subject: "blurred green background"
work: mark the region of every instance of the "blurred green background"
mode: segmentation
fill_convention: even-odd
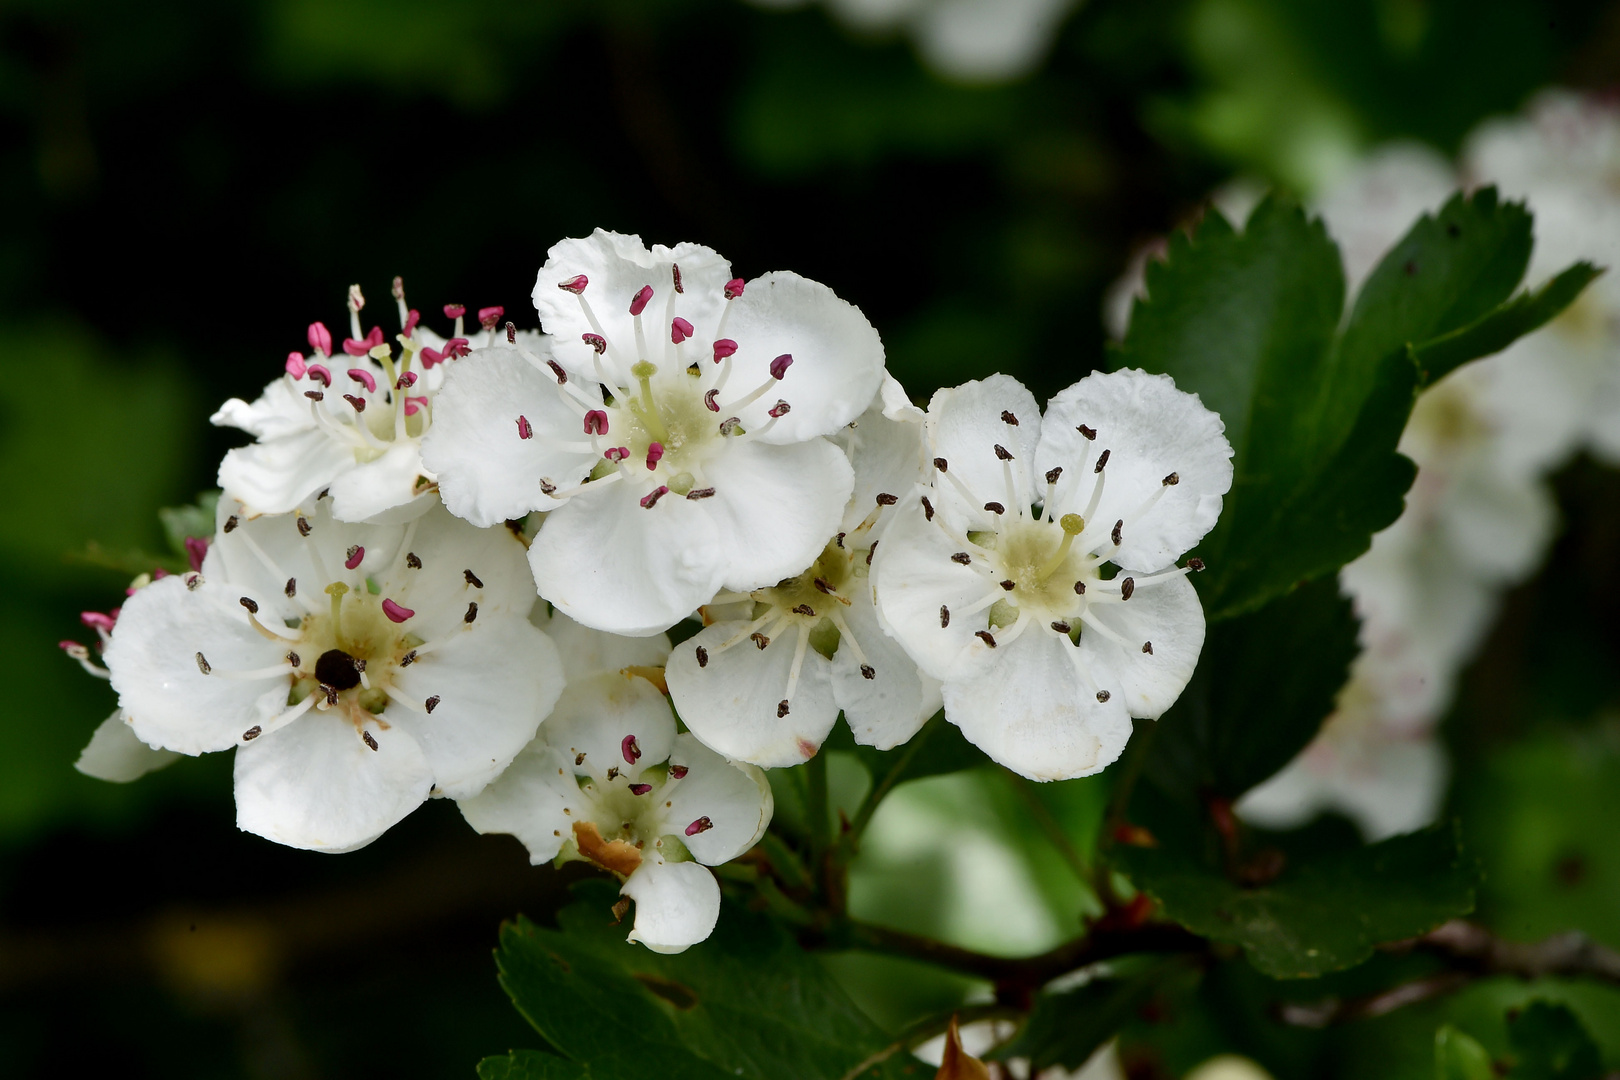
[[[892,369],[914,395],[1000,369],[1046,396],[1103,362],[1102,298],[1138,245],[1188,219],[1215,185],[1244,172],[1304,193],[1367,146],[1405,136],[1451,151],[1474,124],[1553,83],[1603,91],[1620,70],[1620,5],[1572,0],[1340,0],[1090,0],[1065,16],[1035,71],[996,83],[956,83],[926,67],[902,30],[853,32],[817,4],[783,13],[727,0],[603,0],[597,3],[405,0],[5,0],[0,3],[0,318],[0,465],[9,487],[0,522],[0,647],[11,679],[0,719],[0,1071],[14,1077],[97,1071],[127,1077],[469,1077],[479,1056],[535,1041],[495,984],[489,953],[499,918],[554,907],[566,876],[531,869],[515,840],[472,835],[448,803],[429,804],[366,851],[339,859],[282,849],[233,830],[228,759],[194,760],[123,787],[82,778],[70,765],[114,700],[54,648],[60,638],[85,637],[76,613],[115,606],[142,552],[162,549],[156,512],[208,487],[231,436],[206,424],[225,397],[255,395],[315,318],[338,326],[351,281],[379,300],[398,273],[414,306],[503,304],[524,325],[532,279],[550,243],[598,227],[716,246],[743,276],[791,267],[859,305],[883,334]],[[1581,461],[1558,478],[1566,532],[1543,577],[1515,593],[1445,729],[1459,768],[1451,803],[1488,871],[1481,918],[1519,940],[1577,926],[1620,948],[1620,619],[1620,479]],[[1204,986],[1137,1019],[1137,1076],[1173,1075],[1217,1049],[1247,1052],[1281,1075],[1430,1076],[1429,1040],[1441,1017],[1484,1015],[1525,988],[1490,984],[1349,1031],[1304,1034],[1271,1019],[1277,986]],[[1084,904],[1046,831],[1055,819],[1083,846],[1106,794],[1106,779],[1042,789],[1042,814],[997,774],[933,780],[907,811],[961,822],[1007,852],[1001,873],[1029,896],[1014,945],[1036,947],[1073,929]],[[941,934],[977,917],[971,900],[943,900],[950,870],[877,855],[855,884],[869,915],[904,921],[929,896]],[[830,961],[886,1023],[953,1000],[964,987],[901,964]],[[1619,1053],[1620,993],[1556,986]]]

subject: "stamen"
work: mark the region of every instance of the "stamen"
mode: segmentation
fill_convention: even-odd
[[[1001,418],[1003,422],[1011,426],[1018,426],[1019,422],[1015,414],[1004,409],[1001,413]]]
[[[671,338],[673,344],[679,345],[693,336],[694,328],[688,320],[680,317],[672,319]]]
[[[670,777],[676,780],[680,780],[685,778],[689,771],[689,767],[684,765],[670,765],[669,770]]]
[[[307,332],[307,339],[310,347],[323,357],[331,356],[331,334],[324,324],[318,321],[309,325]]]
[[[645,285],[633,296],[628,312],[635,317],[639,317],[653,297],[654,291],[650,285]]]
[[[359,567],[365,556],[365,548],[360,545],[352,545],[348,548],[344,565],[346,569],[353,571]]]
[[[636,737],[632,734],[624,737],[621,743],[621,753],[626,763],[630,765],[635,765],[642,755]]]
[[[1146,641],[1142,647],[1142,653],[1150,655],[1154,654],[1151,641]]]
[[[769,371],[772,378],[779,381],[784,378],[786,372],[793,362],[792,354],[781,354],[772,360],[769,366]]]
[[[660,486],[644,497],[640,501],[641,508],[650,509],[655,506],[659,499],[669,491],[668,487],[664,485]]]
[[[975,631],[975,636],[984,641],[987,646],[993,649],[997,647],[997,643],[995,637],[987,630]]]
[[[634,783],[629,785],[629,791],[634,795],[639,796],[647,794],[652,791],[652,785],[644,783]]]
[[[1134,578],[1130,577],[1126,577],[1123,581],[1121,587],[1121,598],[1124,602],[1130,600],[1134,592],[1135,586]]]
[[[484,584],[478,576],[470,569],[464,569],[464,579],[466,583],[480,589],[484,588]]]
[[[707,649],[701,646],[697,646],[695,651],[698,664],[700,668],[706,668],[709,659],[709,655]]]
[[[588,284],[588,279],[586,275],[580,274],[573,278],[558,283],[558,288],[576,295],[583,294]],[[450,314],[450,308],[446,307],[446,315]],[[458,317],[460,313],[459,307],[457,313]]]
[[[1096,694],[1096,700],[1100,703],[1106,703],[1111,697],[1110,691],[1104,690],[1099,690]]]
[[[691,490],[687,493],[686,498],[691,501],[696,501],[714,496],[717,490],[712,487],[706,487]]]
[[[583,430],[586,435],[606,435],[609,430],[609,420],[608,415],[604,410],[594,409],[585,413],[583,420]]]
[[[659,442],[650,442],[646,457],[646,466],[648,470],[655,470],[659,462],[663,458],[665,451],[664,446]]]
[[[525,440],[531,439],[533,434],[532,428],[525,416],[521,415],[517,418],[517,428],[520,439]]]
[[[950,620],[950,613],[947,605],[941,605],[940,610],[940,624],[941,628],[948,628]]]
[[[272,733],[286,726],[325,699],[321,693],[310,693],[302,701],[261,724],[248,728],[240,737],[242,742],[248,742],[267,734]]]
[[[695,820],[685,828],[684,834],[689,837],[697,835],[713,828],[713,821],[707,816],[702,816]]]
[[[1081,423],[1076,429],[1081,435],[1089,441],[1095,441],[1097,434],[1096,430]]]
[[[415,613],[413,609],[406,608],[392,600],[385,598],[382,602],[381,606],[386,617],[396,624],[402,623],[414,617]]]
[[[411,569],[421,569],[423,564],[419,557],[413,552],[407,552],[405,559],[406,566]]]
[[[475,620],[478,613],[478,606],[477,602],[470,602],[464,617],[464,623],[471,625]]]
[[[374,393],[376,389],[376,380],[373,374],[363,369],[351,368],[345,373],[354,381],[359,382],[365,385],[368,393]]]

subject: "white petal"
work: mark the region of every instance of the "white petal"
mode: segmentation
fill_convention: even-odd
[[[136,737],[127,720],[123,710],[119,709],[99,725],[74,765],[76,770],[94,778],[112,782],[125,783],[172,764],[183,756],[172,751],[153,748]]]
[[[663,790],[669,794],[666,817],[695,859],[709,866],[724,863],[750,849],[762,837],[771,820],[774,804],[770,786],[761,769],[748,764],[730,762],[706,747],[691,732],[676,736],[670,764],[688,768],[685,778],[671,781]],[[707,816],[713,827],[687,836],[684,829]]]
[[[590,237],[565,239],[551,248],[535,285],[533,300],[558,361],[571,372],[593,377],[597,358],[593,348],[582,341],[582,334],[596,332],[578,297],[557,287],[583,273],[590,279],[583,296],[610,346],[603,366],[623,386],[631,363],[643,358],[661,366],[673,360],[669,321],[678,316],[689,320],[698,336],[692,345],[711,343],[725,303],[723,288],[732,275],[728,263],[711,249],[690,243],[647,249],[639,238],[597,229]],[[651,355],[638,358],[634,321],[628,312],[632,299],[643,286],[652,286],[654,296],[642,315],[643,331]],[[672,265],[680,266],[684,292],[674,295]],[[707,359],[694,350],[691,357]]]
[[[1043,426],[1034,397],[1015,379],[998,373],[986,379],[936,391],[929,405],[927,425],[930,458],[945,458],[949,472],[972,493],[973,502],[964,501],[955,483],[941,477],[936,483],[938,495],[934,500],[957,530],[965,530],[985,521],[984,503],[1000,502],[1010,511],[1015,505],[1029,506],[1034,494],[1036,447]],[[1009,471],[994,449],[999,445],[1015,456],[1009,465],[1015,486],[1010,489],[1006,480]],[[1018,420],[1016,425],[1002,419],[1004,413]]]
[[[295,382],[283,376],[268,384],[260,397],[251,404],[237,398],[230,399],[221,406],[211,418],[212,425],[236,427],[260,439],[271,439],[285,437],[311,428],[314,423],[309,408],[309,401],[302,396],[303,390],[313,384]]]
[[[843,614],[874,674],[871,679],[865,678],[855,651],[842,639],[832,661],[833,691],[857,743],[886,750],[908,741],[943,704],[938,681],[922,673],[900,645],[880,628],[869,590],[862,588]]]
[[[904,404],[896,420],[889,417],[888,387],[900,385],[890,378],[884,388],[885,392],[852,424],[841,429],[832,439],[848,456],[854,475],[853,490],[840,527],[846,533],[853,532],[875,508],[878,494],[903,496],[926,477],[923,434],[923,414],[902,397]],[[885,511],[880,516],[873,535],[881,536],[883,526],[893,513]]]
[[[1079,651],[1085,662],[1111,672],[1116,682],[1108,689],[1121,694],[1131,716],[1157,719],[1177,700],[1195,669],[1205,637],[1205,619],[1197,593],[1184,575],[1175,575],[1138,585],[1129,601],[1089,606],[1088,616],[1125,641],[1123,646],[1088,625],[1082,630]],[[1151,643],[1152,653],[1143,653],[1143,645]]]
[[[876,404],[887,419],[897,422],[923,422],[926,417],[926,412],[915,405],[901,383],[891,375],[885,372]]]
[[[547,616],[545,603],[538,603],[530,619],[549,634],[558,648],[562,663],[570,682],[600,673],[617,673],[631,666],[663,667],[671,650],[667,635],[658,634],[646,637],[626,637],[591,629],[557,611]]]
[[[626,488],[621,480],[594,492],[588,488],[548,515],[527,553],[540,595],[580,623],[604,631],[633,636],[660,634],[713,597],[726,574],[725,553],[711,514],[701,509],[702,503],[667,495],[649,510],[638,505],[642,492]]]
[[[578,784],[566,761],[541,738],[533,742],[493,781],[474,797],[458,800],[458,806],[467,822],[480,834],[503,833],[515,836],[525,845],[534,866],[553,860],[572,834],[572,816],[563,812],[580,798]]]
[[[729,758],[767,767],[796,765],[812,757],[835,723],[839,709],[832,691],[830,662],[813,649],[804,648],[798,682],[790,698],[787,691],[792,665],[804,632],[797,624],[782,631],[762,650],[747,638],[723,651],[718,646],[746,628],[748,623],[724,622],[707,627],[673,651],[665,674],[678,712],[692,732],[709,747]],[[706,666],[699,667],[695,650],[701,646],[709,654]],[[786,715],[778,715],[783,700],[791,707]]]
[[[655,857],[644,861],[625,883],[620,892],[636,901],[634,925],[626,940],[640,943],[657,953],[678,953],[708,938],[717,923],[720,909],[720,889],[712,873],[701,864],[693,862],[670,863]]]
[[[452,799],[471,796],[488,784],[534,736],[542,720],[550,713],[563,689],[563,671],[554,644],[524,617],[510,612],[497,611],[480,615],[466,632],[453,634],[446,643],[392,676],[402,696],[424,711],[416,711],[400,702],[390,704],[383,718],[395,729],[407,732],[417,741],[432,769],[436,786]],[[440,698],[430,715],[423,705],[429,697]]]
[[[478,529],[451,515],[443,506],[435,506],[410,529],[379,530],[378,537],[386,537],[386,551],[379,550],[380,566],[370,571],[370,554],[362,565],[382,593],[416,612],[409,628],[428,641],[462,628],[469,603],[478,603],[478,621],[498,612],[508,612],[525,618],[536,604],[533,580],[523,543],[504,527]],[[405,542],[421,567],[411,567],[398,546]],[[469,572],[481,585],[468,579]]]
[[[433,424],[422,440],[423,463],[438,476],[442,496],[453,513],[482,527],[558,505],[539,489],[542,476],[561,489],[581,483],[597,460],[596,455],[562,448],[560,442],[578,443],[584,439],[580,414],[569,407],[552,374],[540,371],[512,348],[500,347],[475,351],[451,365],[433,404]],[[532,438],[520,437],[519,417],[528,420]]]
[[[388,511],[416,500],[417,482],[425,470],[415,440],[406,440],[394,444],[379,457],[353,467],[333,478],[329,486],[332,514],[337,520],[359,522],[372,520]]]
[[[223,672],[260,669],[280,663],[286,648],[257,634],[240,614],[236,594],[226,595],[224,587],[206,582],[190,592],[181,577],[171,575],[139,590],[127,600],[104,656],[121,707],[131,716],[134,733],[142,742],[191,755],[235,746],[246,729],[262,724],[286,708],[289,681],[285,672],[261,679],[227,678]],[[218,674],[203,675],[196,657],[200,652]]]
[[[379,749],[371,750],[345,716],[312,712],[286,727],[239,748],[234,768],[238,827],[287,846],[329,852],[350,851],[369,843],[423,802],[433,782],[431,769],[416,741],[399,729],[383,730],[367,725]]]
[[[1103,494],[1092,520],[1100,523],[1126,520],[1121,548],[1112,561],[1135,570],[1159,570],[1195,545],[1214,525],[1232,481],[1231,451],[1220,417],[1203,406],[1197,395],[1177,390],[1171,377],[1133,370],[1090,374],[1049,401],[1037,462],[1042,472],[1061,465],[1067,475],[1059,489],[1064,511],[1081,512],[1091,497],[1093,472],[1084,462],[1095,462],[1103,448],[1110,451]],[[1158,501],[1138,519],[1133,514],[1162,488]],[[1083,423],[1097,432],[1094,445],[1076,430]],[[1163,480],[1174,472],[1179,481],[1167,487]]]
[[[356,464],[353,450],[318,428],[307,428],[302,431],[230,450],[226,453],[218,472],[218,482],[228,495],[241,500],[251,514],[276,514],[289,512]]]
[[[862,414],[879,390],[884,374],[884,352],[879,336],[858,308],[838,298],[828,287],[790,272],[777,271],[748,282],[744,295],[732,302],[725,335],[738,343],[728,388],[740,395],[769,378],[770,363],[781,354],[794,357],[784,377],[759,401],[741,414],[746,427],[763,426],[766,412],[778,398],[787,401],[792,409],[759,437],[766,443],[788,444],[831,433]]]
[[[1131,723],[1122,695],[1116,691],[1105,704],[1096,700],[1096,693],[1112,683],[1106,672],[1095,667],[1086,678],[1077,671],[1074,655],[1078,650],[1063,637],[1032,627],[1012,642],[987,651],[988,663],[970,679],[943,682],[945,716],[962,730],[964,736],[995,761],[1031,779],[1049,782],[1096,774],[1119,757],[1131,733]]]
[[[928,521],[915,492],[892,508],[893,518],[873,558],[872,577],[880,622],[924,673],[939,679],[962,675],[962,663],[970,663],[975,630],[983,629],[988,618],[982,613],[975,617],[952,617],[947,626],[941,627],[941,607],[957,612],[978,601],[994,587],[973,568],[956,563],[950,558],[958,549],[939,527]]]
[[[541,730],[541,739],[569,761],[571,774],[583,770],[601,779],[613,767],[633,781],[646,767],[667,761],[677,729],[667,698],[651,683],[642,677],[606,672],[571,680],[556,708]],[[625,738],[633,737],[641,755],[633,762],[625,753]],[[585,759],[577,765],[572,764],[581,753]]]
[[[712,520],[723,551],[724,584],[728,589],[747,591],[771,585],[804,571],[820,554],[835,532],[850,496],[854,475],[845,454],[830,441],[819,438],[791,445],[768,445],[757,441],[734,446],[709,464],[705,476],[717,494],[694,504]]]

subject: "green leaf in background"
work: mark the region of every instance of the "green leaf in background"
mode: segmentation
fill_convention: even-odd
[[[1357,624],[1349,601],[1340,595],[1335,578],[1323,577],[1268,603],[1260,610],[1211,625],[1197,671],[1175,706],[1158,722],[1147,767],[1149,777],[1166,793],[1181,798],[1213,795],[1234,799],[1274,774],[1310,742],[1329,713],[1357,650]]]
[[[1497,1080],[1490,1056],[1478,1041],[1448,1023],[1435,1032],[1435,1080]]]
[[[1515,1080],[1597,1080],[1605,1073],[1600,1052],[1577,1017],[1567,1006],[1539,1000],[1508,1014],[1508,1036],[1514,1063],[1508,1075]]]
[[[217,491],[200,493],[194,503],[183,506],[162,508],[157,512],[171,552],[183,562],[189,557],[184,543],[187,538],[212,538],[215,530],[217,504],[221,493]]]
[[[1376,944],[1420,935],[1473,909],[1478,866],[1460,850],[1454,826],[1440,825],[1364,847],[1293,860],[1271,883],[1248,888],[1170,849],[1127,847],[1115,849],[1116,866],[1163,907],[1165,915],[1201,935],[1243,946],[1253,966],[1272,978],[1305,978],[1353,966],[1370,957]]]
[[[590,1067],[548,1054],[520,1050],[503,1057],[489,1057],[480,1062],[477,1068],[478,1080],[592,1080],[593,1074]]]
[[[995,1052],[996,1059],[1027,1058],[1035,1071],[1057,1066],[1072,1070],[1080,1068],[1102,1045],[1115,1036],[1156,993],[1174,970],[1188,966],[1183,958],[1149,960],[1115,977],[1094,979],[1075,989],[1054,993],[1043,992],[1036,997],[1029,1019],[1014,1040]]]
[[[768,917],[727,905],[713,937],[682,954],[667,957],[623,941],[627,926],[613,924],[610,909],[616,893],[609,883],[597,881],[576,886],[577,902],[559,914],[560,931],[542,928],[522,919],[503,928],[497,959],[503,985],[523,1015],[567,1058],[588,1065],[593,1080],[642,1080],[650,1067],[668,1080],[716,1080],[723,1076],[749,1080],[821,1080],[839,1076],[889,1045],[890,1039],[849,1000],[817,962]],[[897,1066],[880,1065],[862,1075],[874,1078],[901,1076]]]
[[[1249,611],[1300,582],[1334,570],[1367,550],[1372,534],[1396,519],[1415,469],[1395,451],[1419,382],[1414,356],[1436,339],[1456,335],[1434,362],[1455,365],[1509,342],[1508,331],[1548,317],[1557,303],[1573,300],[1581,272],[1534,301],[1509,299],[1529,260],[1531,218],[1521,205],[1500,203],[1493,188],[1450,200],[1438,215],[1422,218],[1372,273],[1340,335],[1345,286],[1339,253],[1322,226],[1289,201],[1273,196],[1259,205],[1240,234],[1213,210],[1193,235],[1172,235],[1166,260],[1147,264],[1147,300],[1138,301],[1114,365],[1167,373],[1222,416],[1235,453],[1235,478],[1219,523],[1197,549],[1211,569],[1195,579],[1212,621]],[[1474,333],[1454,334],[1468,326],[1489,327]]]

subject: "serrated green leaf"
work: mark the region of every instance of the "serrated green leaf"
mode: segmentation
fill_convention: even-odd
[[[595,1080],[596,1076],[587,1066],[552,1055],[536,1051],[516,1050],[503,1057],[487,1057],[477,1065],[478,1080]]]
[[[1429,385],[1467,361],[1500,351],[1516,340],[1540,328],[1568,308],[1588,285],[1605,271],[1589,263],[1581,262],[1573,265],[1535,290],[1521,293],[1510,302],[1472,323],[1412,350],[1422,385]]]
[[[1497,1080],[1490,1056],[1479,1042],[1447,1023],[1435,1032],[1435,1080]]]
[[[1509,1077],[1513,1080],[1597,1080],[1605,1073],[1600,1052],[1577,1016],[1565,1005],[1538,1000],[1508,1015],[1508,1038],[1514,1061]]]
[[[1325,853],[1316,858],[1296,857],[1271,884],[1245,888],[1186,855],[1171,850],[1127,847],[1115,850],[1116,866],[1163,907],[1166,915],[1202,936],[1243,946],[1252,965],[1274,979],[1311,977],[1356,965],[1370,956],[1376,944],[1416,936],[1472,910],[1479,874],[1476,864],[1460,850],[1454,826],[1442,825],[1348,851]]]
[[[1321,578],[1269,603],[1261,609],[1210,626],[1197,672],[1173,708],[1157,722],[1147,774],[1167,793],[1202,796],[1212,794],[1234,799],[1277,772],[1313,739],[1330,710],[1357,651],[1357,624],[1350,602],[1339,594],[1335,578]]]

